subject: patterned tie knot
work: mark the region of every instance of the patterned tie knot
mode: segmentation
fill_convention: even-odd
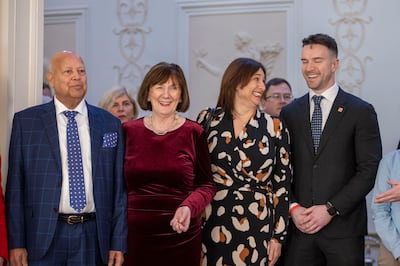
[[[312,98],[314,102],[314,104],[319,106],[321,101],[323,98],[323,96],[314,95]]]
[[[63,113],[68,119],[72,119],[76,117],[75,116],[79,113],[76,111],[64,111]]]

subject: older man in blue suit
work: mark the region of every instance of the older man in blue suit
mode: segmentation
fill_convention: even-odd
[[[13,124],[10,144],[8,176],[6,194],[6,204],[10,257],[11,265],[81,265],[122,265],[124,254],[127,250],[127,222],[126,211],[127,199],[123,173],[123,156],[124,146],[120,121],[108,112],[86,103],[84,99],[87,89],[86,73],[84,63],[80,56],[68,51],[63,51],[54,55],[47,78],[55,93],[54,101],[29,108],[15,114]],[[66,134],[71,132],[70,122],[75,125],[76,136],[79,156],[75,158],[70,152],[70,137]],[[69,190],[80,193],[80,207],[76,206]],[[72,160],[79,162],[78,175],[72,167]],[[67,113],[74,113],[74,122],[67,117]],[[77,177],[82,178],[76,187]]]

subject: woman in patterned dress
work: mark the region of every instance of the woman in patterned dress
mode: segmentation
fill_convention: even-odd
[[[230,63],[223,76],[217,106],[217,111],[211,121],[208,132],[208,140],[212,166],[213,178],[217,186],[217,192],[212,202],[206,207],[203,234],[203,252],[202,265],[229,265],[233,266],[256,265],[274,265],[280,255],[282,244],[286,240],[288,219],[289,191],[291,176],[291,167],[289,159],[289,138],[287,130],[279,119],[260,112],[257,108],[265,88],[265,69],[261,63],[249,58],[239,58]],[[198,122],[204,126],[210,115],[210,111],[202,110],[197,118]]]

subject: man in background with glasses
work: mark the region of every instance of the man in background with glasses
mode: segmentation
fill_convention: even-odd
[[[289,82],[282,78],[271,78],[266,84],[266,89],[261,97],[261,101],[260,106],[261,110],[268,114],[272,116],[279,116],[282,108],[291,102],[293,97],[292,94],[292,90]]]
[[[282,108],[291,102],[293,97],[292,94],[292,90],[291,86],[288,81],[282,78],[277,78],[277,77],[269,80],[266,84],[266,89],[261,97],[260,106],[260,110],[272,116],[279,116]],[[282,253],[275,265],[276,266],[283,266],[284,264],[283,260],[284,258],[283,254],[285,247],[285,245],[282,249]]]

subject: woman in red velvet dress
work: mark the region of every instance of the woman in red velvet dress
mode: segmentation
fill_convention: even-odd
[[[2,181],[1,174],[1,170],[0,172],[0,266],[6,265],[7,263],[8,256],[7,237],[6,227],[5,218],[5,213],[4,200],[3,193],[1,185],[1,179]],[[0,171],[1,169],[1,156],[0,158]]]
[[[125,175],[128,191],[128,253],[125,261],[125,265],[133,266],[172,265],[176,266],[199,265],[201,254],[201,227],[200,216],[201,212],[212,199],[216,190],[212,179],[210,159],[204,131],[200,125],[177,114],[177,112],[185,112],[189,106],[189,96],[186,82],[182,69],[177,65],[162,62],[152,67],[146,75],[138,93],[138,104],[142,109],[152,111],[149,115],[123,124],[126,141],[125,154]]]

